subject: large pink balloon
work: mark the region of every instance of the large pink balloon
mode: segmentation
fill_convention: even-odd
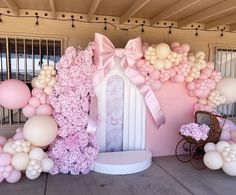
[[[0,85],[0,105],[1,105],[6,108],[11,109],[16,109],[23,108],[28,102],[31,96],[30,91],[26,84],[23,82],[19,80],[14,79],[10,79],[10,80],[3,81]]]
[[[9,183],[15,183],[20,180],[21,176],[21,172],[17,170],[14,169],[10,172],[10,176],[6,178],[6,181]]]

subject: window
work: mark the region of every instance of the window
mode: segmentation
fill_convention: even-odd
[[[215,56],[214,54],[215,69],[221,72],[222,76],[226,76],[235,77],[236,79],[236,46],[235,48],[219,47],[215,47]],[[221,105],[218,107],[218,111],[221,113],[223,113],[229,116],[235,117],[236,115],[236,103],[232,103],[234,104],[225,105]]]
[[[33,77],[37,76],[43,64],[51,64],[55,65],[59,60],[62,54],[62,39],[55,40],[57,39],[26,38],[20,37],[0,37],[0,81],[8,79],[18,79],[23,81],[30,87],[30,83]],[[18,125],[24,122],[26,119],[21,112],[21,110],[10,110],[0,107],[0,126],[11,125]]]

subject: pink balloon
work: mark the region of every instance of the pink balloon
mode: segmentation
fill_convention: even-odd
[[[42,104],[44,105],[41,105],[37,108],[36,113],[38,115],[52,115],[52,107],[51,106],[47,104]]]
[[[11,162],[11,155],[8,153],[4,153],[6,152],[0,154],[0,166],[5,166],[10,164]]]
[[[0,147],[0,153],[4,152],[3,151],[3,147],[1,145]]]
[[[160,89],[162,87],[162,83],[158,80],[154,81],[156,82],[151,83],[151,88],[156,91]]]
[[[151,73],[150,76],[152,79],[159,79],[160,76],[160,72],[159,71],[155,71]]]
[[[25,116],[29,118],[30,117],[35,115],[36,113],[36,108],[35,108],[30,105],[26,105],[22,110],[22,112]]]
[[[187,84],[187,88],[190,90],[194,90],[196,88],[195,83],[196,82],[191,82]]]
[[[13,169],[10,173],[9,177],[5,178],[8,183],[15,183],[20,180],[21,176],[21,172],[17,170]]]
[[[35,95],[43,92],[43,90],[38,88],[37,88],[33,88],[31,92],[33,96],[37,96]]]
[[[184,76],[179,74],[175,76],[175,82],[183,82],[184,80]]]
[[[7,141],[7,139],[3,136],[0,135],[0,146],[4,146]]]
[[[29,105],[31,105],[31,106],[36,108],[37,107],[40,105],[40,100],[39,99],[35,97],[31,97],[29,101]]]
[[[22,128],[18,128],[16,131],[16,133],[13,137],[14,140],[17,140],[24,139],[24,137],[23,133]]]
[[[214,68],[214,63],[210,62],[207,62],[207,68],[211,69],[212,71]]]
[[[203,92],[203,91],[199,89],[195,89],[197,90],[194,90],[194,94],[199,98],[202,98]]]
[[[16,109],[23,108],[28,102],[31,96],[30,91],[26,84],[23,82],[19,80],[13,79],[9,79],[11,80],[6,80],[1,83],[0,86],[0,105],[1,105],[6,108],[11,109]]]
[[[170,46],[173,50],[175,48],[181,45],[180,44],[179,42],[172,42]]]
[[[182,50],[185,52],[189,52],[190,51],[190,47],[189,44],[182,44]]]

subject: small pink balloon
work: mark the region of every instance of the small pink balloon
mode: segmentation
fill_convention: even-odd
[[[199,89],[195,89],[197,90],[194,90],[194,93],[197,97],[202,98],[204,97],[202,97],[203,95],[203,91]]]
[[[150,76],[152,79],[159,79],[160,76],[160,72],[159,71],[155,71],[151,73]]]
[[[181,47],[182,45],[182,50],[185,52],[189,52],[190,51],[190,47],[189,44],[182,44]]]
[[[10,164],[11,162],[11,155],[8,153],[4,153],[6,152],[0,154],[0,166],[5,166]]]
[[[31,92],[32,94],[32,96],[37,96],[35,95],[39,94],[43,93],[43,89],[35,88],[33,88]]]
[[[34,116],[36,113],[36,108],[35,108],[30,105],[26,105],[22,110],[22,112],[25,116],[29,118],[30,117]]]
[[[13,169],[10,173],[9,177],[5,178],[8,183],[15,183],[20,180],[21,176],[21,172],[17,170]]]
[[[159,90],[162,86],[162,83],[158,80],[154,81],[156,82],[151,83],[151,88],[155,91]]]
[[[7,141],[7,139],[3,136],[0,135],[0,146],[4,146]]]
[[[207,67],[208,68],[212,70],[214,69],[214,63],[210,62],[208,62],[206,63]]]
[[[175,76],[175,82],[183,82],[184,80],[184,76],[179,74]]]
[[[13,166],[11,165],[9,165],[5,167],[5,169],[7,172],[11,172],[13,170]]]
[[[46,104],[43,104],[41,105],[37,108],[36,113],[38,115],[50,115],[48,116],[52,115],[52,107],[50,105]]]
[[[18,128],[16,131],[16,133],[13,137],[14,140],[17,140],[24,139],[24,137],[23,133],[22,128]]]
[[[136,63],[137,68],[138,67],[141,67],[143,65],[144,61],[145,60],[139,59]]]
[[[181,45],[180,44],[179,42],[172,42],[170,46],[173,50],[175,48]]]
[[[29,101],[29,105],[31,105],[31,106],[36,108],[37,107],[40,105],[40,100],[39,99],[35,97],[31,97]]]
[[[4,152],[3,151],[3,147],[1,145],[0,147],[0,153]]]
[[[30,91],[27,85],[23,82],[19,80],[13,79],[9,79],[11,80],[6,80],[0,83],[0,105],[1,105],[6,108],[11,109],[16,109],[23,108],[28,102],[31,96]]]
[[[5,170],[2,174],[4,178],[6,178],[10,176],[10,172],[6,171]]]
[[[194,90],[196,87],[195,82],[191,82],[187,84],[187,88],[190,90]]]

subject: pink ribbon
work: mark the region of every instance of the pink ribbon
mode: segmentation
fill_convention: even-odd
[[[94,55],[94,62],[98,69],[94,77],[93,81],[94,87],[98,85],[112,68],[115,64],[116,60],[120,60],[120,64],[122,67],[126,75],[137,87],[143,95],[146,104],[158,128],[165,123],[165,119],[163,114],[160,108],[160,105],[153,91],[150,86],[146,84],[143,76],[135,69],[135,65],[138,59],[141,59],[143,55],[142,48],[142,42],[140,37],[133,39],[129,40],[127,44],[124,49],[116,49],[109,39],[105,36],[101,34],[95,33],[95,39],[96,47]]]

